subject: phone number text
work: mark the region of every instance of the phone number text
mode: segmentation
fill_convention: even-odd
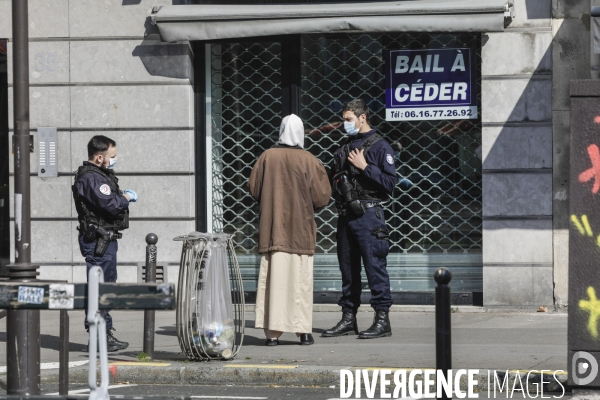
[[[462,107],[438,107],[418,108],[396,109],[386,109],[386,121],[424,120],[464,119],[476,119],[478,114],[476,106],[466,106]]]

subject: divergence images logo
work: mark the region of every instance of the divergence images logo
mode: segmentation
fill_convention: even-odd
[[[572,359],[572,364],[573,380],[576,385],[582,386],[590,384],[598,376],[598,363],[593,355],[584,351],[580,351],[575,353]]]

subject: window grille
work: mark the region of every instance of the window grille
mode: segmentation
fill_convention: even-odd
[[[395,154],[398,174],[413,184],[407,190],[398,185],[385,209],[388,225],[392,232],[388,265],[393,290],[431,290],[434,286],[432,272],[442,264],[451,267],[454,275],[453,290],[480,291],[482,286],[481,120],[385,122],[383,49],[412,49],[466,47],[472,48],[480,66],[480,37],[476,34],[389,33],[380,34],[302,35],[300,49],[301,71],[301,115],[307,134],[304,147],[327,165],[343,134],[343,126],[332,127],[341,121],[341,104],[353,98],[364,98],[371,110],[371,124],[391,143],[400,143],[403,149]],[[273,146],[277,140],[282,110],[282,45],[275,42],[213,43],[210,60],[212,140],[212,231],[232,234],[245,281],[251,281],[257,270],[258,206],[250,196],[246,186],[253,165],[261,153]],[[318,232],[315,260],[315,290],[341,289],[336,254],[335,232],[337,217],[332,203],[316,215]],[[480,78],[477,93],[480,99]]]

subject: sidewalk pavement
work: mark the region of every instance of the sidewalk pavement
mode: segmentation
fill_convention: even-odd
[[[156,311],[155,359],[153,363],[141,362],[136,358],[142,351],[143,311],[112,311],[116,338],[130,343],[129,349],[109,354],[111,381],[118,382],[165,384],[238,384],[319,385],[340,384],[340,369],[365,368],[435,368],[435,315],[432,307],[398,307],[402,311],[390,313],[393,335],[387,338],[361,340],[354,336],[335,338],[322,338],[319,333],[336,324],[341,315],[337,306],[321,306],[316,309],[336,312],[313,312],[313,333],[315,345],[301,347],[294,333],[284,333],[277,347],[265,347],[263,329],[254,329],[254,312],[246,312],[246,326],[243,346],[235,359],[228,361],[188,362],[181,352],[176,333],[174,311]],[[511,313],[489,312],[473,307],[460,307],[452,315],[452,365],[454,369],[479,369],[482,377],[487,374],[486,370],[567,370],[567,313]],[[58,382],[59,311],[41,311],[41,345],[42,381]],[[87,383],[87,334],[83,326],[84,311],[70,311],[70,362],[77,366],[70,367],[70,382]],[[6,381],[6,318],[0,320],[0,381]],[[373,317],[373,312],[359,312],[358,317],[359,330],[369,328]]]

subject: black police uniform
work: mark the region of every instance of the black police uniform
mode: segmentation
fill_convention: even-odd
[[[82,166],[78,169],[73,187],[73,194],[80,224],[79,229],[79,242],[81,253],[85,258],[87,267],[86,277],[93,266],[100,266],[104,273],[104,282],[117,282],[117,253],[118,247],[117,240],[121,235],[117,231],[128,228],[128,212],[129,202],[119,189],[118,180],[112,170],[98,167],[92,163],[85,161]],[[97,254],[98,239],[102,240],[101,235],[90,233],[91,238],[85,236],[90,224],[102,227],[110,234],[108,245],[103,254]],[[105,319],[107,332],[112,329],[112,318],[107,310],[101,310]],[[88,328],[87,317],[84,325]]]
[[[339,164],[348,172],[350,182],[353,186],[352,196],[361,202],[365,214],[358,216],[339,202],[339,194],[336,198],[336,205],[340,212],[337,229],[337,252],[342,278],[342,296],[339,303],[344,313],[355,313],[360,305],[362,286],[360,273],[362,259],[371,291],[370,305],[377,311],[389,312],[392,300],[386,257],[389,251],[389,235],[381,203],[387,200],[398,182],[392,148],[386,141],[376,135],[375,129],[371,131],[348,138],[346,143],[334,153],[334,157],[340,158],[341,163],[334,161],[334,173],[340,173]],[[364,145],[368,141],[375,142],[365,149],[365,156],[368,166],[362,171],[353,168],[347,158],[347,153]],[[348,145],[346,153],[342,150],[344,145]]]

